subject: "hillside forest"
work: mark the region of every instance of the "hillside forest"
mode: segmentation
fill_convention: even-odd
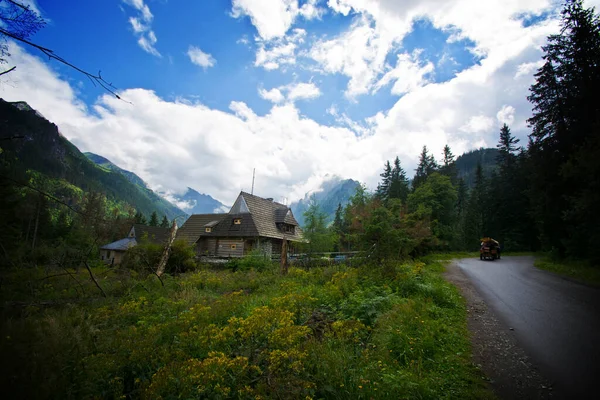
[[[305,242],[300,253],[356,252],[352,262],[300,264],[281,267],[260,253],[211,265],[198,261],[193,247],[175,240],[163,275],[155,272],[165,248],[143,240],[128,252],[120,267],[106,266],[99,258],[99,246],[124,237],[134,222],[167,227],[186,215],[178,208],[114,170],[94,163],[63,137],[56,126],[25,105],[0,101],[0,371],[0,383],[10,398],[70,399],[91,398],[303,399],[324,398],[347,399],[403,398],[420,399],[495,399],[479,367],[472,362],[465,299],[441,276],[450,251],[476,251],[485,235],[500,241],[503,252],[542,251],[557,259],[573,258],[597,267],[600,261],[595,245],[600,242],[600,101],[600,20],[595,11],[584,7],[581,0],[566,0],[562,13],[560,33],[550,36],[528,97],[533,110],[527,143],[519,140],[505,123],[498,131],[496,148],[474,151],[457,158],[448,144],[439,156],[423,146],[415,172],[405,170],[399,156],[382,164],[379,183],[372,193],[360,184],[345,204],[339,201],[332,219],[323,209],[330,209],[313,198],[303,214]]]

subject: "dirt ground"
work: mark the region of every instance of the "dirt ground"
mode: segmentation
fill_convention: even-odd
[[[471,334],[473,361],[485,373],[494,392],[500,399],[556,399],[557,397],[553,392],[551,385],[544,379],[520,346],[510,328],[504,325],[487,306],[477,291],[463,272],[456,264],[452,263],[446,267],[445,278],[459,288],[467,303],[468,317],[468,327]]]

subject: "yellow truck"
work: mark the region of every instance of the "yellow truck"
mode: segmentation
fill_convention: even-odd
[[[491,260],[500,259],[500,246],[499,242],[489,237],[485,237],[481,239],[480,256],[480,260]]]

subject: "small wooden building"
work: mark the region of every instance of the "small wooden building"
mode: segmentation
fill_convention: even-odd
[[[100,255],[102,260],[107,264],[116,265],[121,263],[125,254],[128,249],[137,245],[140,241],[145,240],[158,244],[166,244],[169,237],[170,228],[166,228],[150,226],[139,224],[134,224],[131,228],[127,237],[105,245],[100,248]]]
[[[241,192],[228,214],[196,214],[191,216],[178,231],[177,239],[183,239],[195,246],[198,255],[222,257],[241,257],[248,254],[255,249],[267,254],[280,255],[282,247],[283,240],[288,240],[293,249],[293,243],[302,242],[302,231],[294,217],[290,208],[269,198],[265,199],[245,192]]]

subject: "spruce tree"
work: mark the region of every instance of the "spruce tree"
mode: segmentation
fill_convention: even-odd
[[[426,179],[429,175],[437,170],[437,165],[435,159],[433,155],[429,155],[427,147],[424,145],[419,159],[419,163],[415,171],[416,171],[413,181],[413,191],[417,189],[420,185],[424,183]]]
[[[408,180],[405,172],[401,166],[401,163],[399,157],[396,157],[394,161],[394,166],[391,171],[391,177],[387,199],[400,199],[404,203],[406,202],[409,192]]]
[[[134,219],[134,223],[137,224],[143,224],[143,225],[147,224],[147,220],[145,216],[139,211],[138,210],[135,214]]]
[[[160,227],[167,228],[169,227],[169,221],[166,216],[167,215],[165,215],[162,220],[160,224]]]
[[[376,193],[377,198],[378,198],[384,202],[388,201],[390,188],[392,177],[392,169],[389,161],[386,161],[386,163],[384,166],[384,171],[380,175],[382,179],[377,188]]]
[[[149,220],[149,226],[158,226],[158,217],[156,211],[152,211],[154,212],[151,214],[150,222]]]
[[[569,253],[574,256],[600,258],[597,252],[591,250],[600,239],[600,213],[596,212],[600,199],[600,103],[596,97],[600,90],[600,20],[592,8],[584,9],[582,0],[567,0],[562,12],[561,33],[548,37],[548,45],[544,46],[544,64],[536,74],[536,82],[531,88],[529,99],[533,105],[533,116],[528,120],[532,128],[531,141],[528,151],[531,168],[531,190],[533,209],[546,249],[555,249],[561,254]]]
[[[440,166],[440,174],[450,177],[453,184],[457,183],[458,176],[456,165],[455,158],[448,144],[444,145],[442,163]]]

